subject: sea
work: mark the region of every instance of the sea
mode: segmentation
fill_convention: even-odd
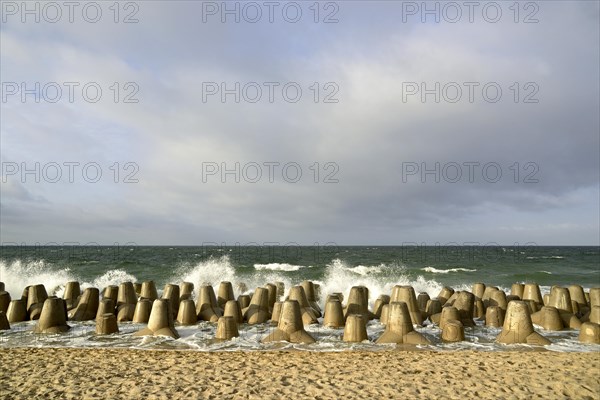
[[[270,282],[284,282],[286,290],[307,279],[319,285],[321,309],[327,293],[342,292],[347,299],[351,286],[363,285],[368,287],[371,307],[380,294],[390,294],[393,285],[412,285],[417,294],[424,291],[434,298],[445,285],[458,290],[470,290],[475,281],[498,287],[509,293],[514,282],[534,282],[540,285],[542,294],[548,293],[552,285],[566,286],[579,283],[586,290],[600,286],[600,249],[597,245],[576,247],[524,245],[507,246],[491,245],[423,245],[414,243],[397,246],[339,246],[332,243],[309,246],[261,243],[224,245],[212,244],[203,246],[73,245],[28,246],[20,245],[2,246],[0,256],[0,280],[13,299],[19,298],[26,285],[44,283],[49,295],[62,296],[66,282],[78,280],[82,288],[95,287],[100,289],[126,281],[137,282],[154,280],[160,295],[166,283],[193,282],[197,289],[200,284],[210,284],[217,289],[221,281],[231,281],[236,295],[247,293]],[[132,337],[145,326],[129,322],[119,324],[119,334],[99,336],[94,333],[95,321],[68,322],[72,329],[64,334],[50,335],[34,334],[32,330],[36,322],[32,321],[11,324],[11,330],[0,332],[0,347],[117,347],[147,349],[170,349],[206,351],[258,351],[284,349],[309,351],[387,350],[403,346],[374,344],[385,328],[377,319],[367,324],[368,341],[350,344],[342,341],[343,329],[326,328],[319,324],[307,326],[306,330],[318,340],[315,344],[261,343],[261,339],[275,328],[270,324],[240,326],[240,337],[225,342],[214,340],[216,325],[203,321],[193,326],[175,326],[181,337],[177,339],[162,337]],[[433,343],[416,348],[425,350],[450,351],[465,349],[485,351],[540,351],[537,347],[525,345],[505,345],[494,342],[501,328],[486,327],[478,320],[475,328],[465,328],[465,342],[448,344],[440,342],[440,329],[430,324],[416,328]],[[535,327],[553,342],[544,350],[564,352],[600,351],[600,345],[582,344],[577,340],[578,330],[551,332]],[[237,289],[242,282],[248,288],[242,293]]]

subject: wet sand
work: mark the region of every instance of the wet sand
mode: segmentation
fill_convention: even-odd
[[[148,399],[258,399],[307,398],[322,399],[345,398],[354,399],[379,398],[466,399],[600,399],[600,353],[512,352],[484,352],[466,351],[444,352],[417,351],[347,352],[323,353],[296,351],[250,352],[216,352],[139,350],[121,349],[18,348],[14,349],[0,349],[0,399],[40,398],[91,399],[143,398]]]

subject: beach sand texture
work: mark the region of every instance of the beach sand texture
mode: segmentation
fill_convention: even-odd
[[[216,352],[137,350],[126,349],[15,348],[0,350],[0,399],[42,398],[55,399],[190,399],[197,398],[220,399],[333,399],[337,398],[368,399],[600,399],[600,353],[559,353],[546,351],[506,352],[475,352],[471,351],[435,352],[426,351],[334,352],[275,351],[271,352]]]

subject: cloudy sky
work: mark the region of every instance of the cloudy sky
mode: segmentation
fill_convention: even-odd
[[[599,3],[594,1],[520,2],[480,3],[472,9],[447,2],[428,2],[428,9],[439,9],[439,19],[421,9],[421,2],[374,1],[273,3],[272,10],[262,3],[227,3],[225,11],[221,2],[140,1],[121,4],[117,14],[112,2],[80,3],[73,10],[39,6],[39,23],[21,8],[21,2],[2,2],[1,49],[1,243],[79,242],[190,245],[212,242],[231,244],[252,242],[365,244],[444,243],[595,245],[600,244]]]

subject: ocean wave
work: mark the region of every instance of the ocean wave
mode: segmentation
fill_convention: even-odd
[[[420,270],[431,273],[443,274],[447,274],[453,272],[476,272],[477,270],[478,269],[457,268],[445,269],[447,270],[441,269],[437,269],[433,267],[425,267]]]
[[[254,264],[254,268],[259,271],[263,270],[280,271],[288,272],[297,271],[303,268],[306,268],[306,266],[300,265],[293,265],[285,263],[271,263],[267,264]]]
[[[5,290],[9,292],[12,298],[20,298],[22,292],[27,285],[44,284],[49,295],[55,294],[59,290],[64,287],[65,283],[75,279],[69,268],[54,268],[43,260],[38,260],[25,262],[20,260],[16,260],[7,265],[5,262],[0,262],[0,276],[5,285]]]
[[[351,287],[360,285],[368,287],[369,291],[369,302],[371,307],[379,295],[391,293],[392,288],[396,285],[409,285],[413,287],[417,293],[426,292],[433,297],[437,295],[443,286],[441,283],[430,279],[426,279],[422,276],[412,277],[408,274],[405,266],[394,264],[389,265],[383,264],[372,267],[361,266],[350,267],[343,261],[339,259],[334,259],[327,265],[322,281],[315,280],[321,287],[321,303],[324,303],[326,294],[337,292],[343,293],[346,299],[348,297]]]
[[[221,281],[225,281],[236,282],[236,273],[234,268],[230,261],[229,256],[226,255],[218,258],[213,257],[195,264],[183,264],[176,270],[172,280],[174,282],[190,282],[196,285],[208,284],[212,286],[218,286]]]
[[[48,294],[62,297],[66,283],[70,281],[79,281],[82,289],[90,287],[96,287],[101,290],[107,286],[112,285],[118,285],[123,282],[127,281],[136,282],[137,278],[123,270],[118,269],[114,270],[110,270],[89,281],[82,279],[72,272],[70,268],[57,266],[42,260],[26,261],[16,260],[7,265],[5,262],[0,262],[0,276],[5,285],[5,290],[9,292],[12,298],[19,298],[24,288],[30,285],[40,284],[44,284]]]
[[[359,265],[354,267],[350,267],[344,268],[347,270],[362,276],[370,275],[379,273],[383,272],[385,266],[386,265],[382,264],[379,266],[369,266]]]
[[[564,256],[539,256],[541,257],[533,256],[527,256],[526,259],[564,259]]]

